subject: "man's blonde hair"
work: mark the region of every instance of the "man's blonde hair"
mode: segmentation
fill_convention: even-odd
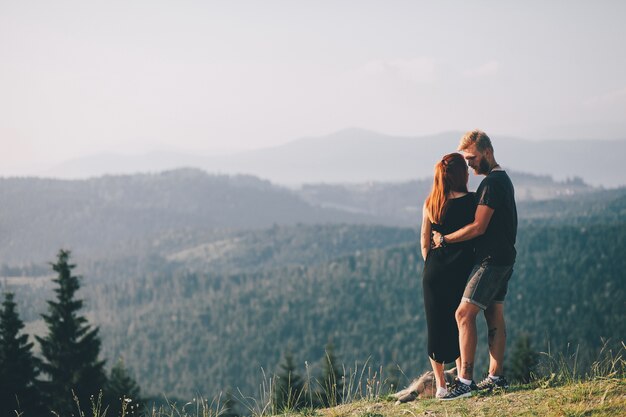
[[[458,149],[460,151],[466,150],[470,145],[475,144],[476,148],[479,152],[483,152],[490,148],[493,152],[493,148],[490,139],[485,132],[476,129],[466,133],[461,139]]]

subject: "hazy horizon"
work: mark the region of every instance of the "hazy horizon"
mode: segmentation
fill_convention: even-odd
[[[315,136],[303,136],[278,144],[269,144],[256,147],[249,147],[213,149],[198,149],[179,147],[163,144],[156,144],[148,148],[106,149],[95,151],[87,151],[82,154],[62,159],[33,163],[7,169],[0,168],[0,178],[19,177],[31,177],[69,179],[84,179],[92,175],[86,175],[68,176],[64,174],[58,175],[57,171],[68,165],[77,164],[85,164],[90,160],[94,160],[110,158],[119,159],[129,159],[174,156],[193,157],[199,159],[203,158],[224,157],[252,154],[256,151],[264,151],[276,149],[306,140],[322,139],[348,131],[361,131],[383,136],[393,137],[395,139],[426,139],[452,132],[459,134],[459,139],[463,132],[459,131],[446,131],[420,135],[390,135],[386,133],[372,130],[349,127],[325,135]],[[112,168],[110,172],[104,172],[100,175],[125,175],[131,173],[140,173],[155,172],[180,168],[197,168],[212,173],[200,165],[176,164],[169,168],[153,170],[145,170],[140,167],[134,172]],[[553,142],[565,142],[571,140],[566,138],[551,138],[553,139],[515,137],[511,135],[490,135],[498,141],[501,137],[532,142],[548,141]],[[587,139],[581,138],[572,140],[573,142],[585,142],[591,140],[596,140],[606,142],[626,142],[626,137],[622,138],[605,138]],[[539,175],[551,175],[557,180],[565,179],[545,172]],[[451,142],[450,152],[454,151],[456,143]],[[241,174],[255,175],[253,172],[241,172]],[[288,182],[272,180],[282,184],[289,184]],[[527,172],[522,169],[518,172]]]
[[[98,4],[67,1],[0,2],[0,111],[3,115],[0,125],[0,176],[37,175],[63,162],[103,153],[134,155],[163,150],[203,155],[258,149],[282,145],[301,138],[324,136],[352,127],[394,136],[415,137],[480,127],[493,136],[511,136],[529,140],[560,139],[626,139],[626,55],[621,44],[626,35],[621,16],[626,15],[626,3],[617,1],[585,2],[581,1],[527,2],[513,6],[490,2],[434,4],[418,1],[270,2],[110,2]]]

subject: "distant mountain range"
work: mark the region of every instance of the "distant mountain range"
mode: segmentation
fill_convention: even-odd
[[[285,225],[301,223],[309,224],[338,223],[383,223],[369,216],[313,206],[288,189],[251,176],[210,175],[198,169],[180,169],[157,174],[142,174],[123,176],[108,176],[83,180],[62,180],[27,178],[0,179],[0,263],[13,263],[49,259],[60,247],[77,248],[81,257],[87,257],[91,254],[101,257],[117,256],[149,247],[174,234],[191,234],[198,230],[209,230],[213,236],[225,231],[266,228],[278,223]]]
[[[315,224],[358,224],[417,227],[421,218],[421,207],[431,184],[431,178],[398,183],[326,184],[310,184],[297,188],[288,188],[251,176],[212,175],[198,169],[179,169],[162,173],[97,177],[85,180],[63,180],[28,178],[0,178],[0,264],[14,265],[29,262],[48,261],[60,247],[75,249],[81,259],[125,256],[168,245],[184,249],[208,244],[211,250],[220,248],[212,243],[231,236],[234,231],[257,230],[278,225]],[[584,196],[601,201],[606,199],[602,192],[579,181],[555,182],[551,178],[511,172],[516,188],[518,201],[528,203],[558,198],[563,206],[556,211],[588,211],[591,205],[579,203]],[[520,218],[553,216],[543,203],[528,209],[520,209]]]
[[[456,150],[462,132],[448,132],[435,135],[415,137],[392,136],[360,129],[347,129],[326,136],[302,138],[280,146],[229,154],[206,156],[196,153],[156,152],[133,156],[118,154],[99,154],[66,162],[41,175],[62,178],[84,178],[113,173],[157,172],[182,167],[196,167],[212,173],[255,175],[279,184],[298,185],[305,183],[334,183],[380,181],[405,181],[424,178],[432,175],[433,165],[443,155]],[[612,187],[626,185],[626,164],[621,160],[626,152],[626,140],[548,140],[536,141],[493,135],[493,141],[497,160],[506,168],[521,172],[529,172],[539,175],[549,175],[559,180],[578,177],[595,186]]]

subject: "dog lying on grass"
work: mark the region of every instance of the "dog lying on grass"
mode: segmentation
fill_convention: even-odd
[[[392,395],[392,397],[397,399],[396,404],[406,403],[416,399],[433,398],[437,390],[436,382],[433,371],[428,371],[416,379],[414,379],[408,387]],[[444,376],[447,384],[452,384],[457,375],[456,374],[456,368],[453,368],[444,372]]]

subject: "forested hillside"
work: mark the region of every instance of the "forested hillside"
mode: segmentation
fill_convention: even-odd
[[[359,222],[378,223],[375,219],[336,210],[313,207],[289,190],[252,176],[229,176],[209,175],[197,169],[182,169],[163,173],[126,176],[114,176],[75,181],[27,178],[0,179],[0,250],[0,263],[13,264],[33,262],[41,263],[49,259],[52,248],[64,246],[75,248],[75,253],[85,258],[101,259],[149,250],[163,239],[201,229],[212,239],[221,235],[224,231],[267,228],[275,224]]]
[[[421,206],[432,181],[428,179],[399,183],[375,183],[344,185],[309,185],[299,189],[288,189],[251,176],[210,175],[197,169],[181,169],[162,173],[104,177],[72,181],[32,178],[0,178],[0,266],[13,267],[34,264],[40,268],[59,247],[70,247],[82,261],[132,256],[155,252],[170,255],[173,251],[231,239],[237,232],[264,229],[274,225],[317,224],[367,224],[418,227],[421,216]],[[555,182],[549,177],[513,173],[519,202],[568,198],[575,202],[588,195],[600,192],[579,181]],[[529,210],[520,210],[520,216],[527,217],[538,211],[542,215],[543,206]],[[600,196],[602,202],[608,196]]]
[[[188,397],[197,391],[214,393],[229,387],[237,387],[253,395],[261,377],[261,368],[274,372],[282,354],[291,349],[302,371],[305,360],[313,367],[323,356],[324,345],[332,341],[342,361],[349,365],[359,361],[392,368],[397,364],[410,377],[428,368],[424,353],[425,327],[421,295],[421,262],[415,242],[391,248],[356,252],[316,264],[290,265],[258,272],[245,271],[235,274],[190,270],[183,264],[155,258],[135,269],[102,264],[100,272],[119,274],[116,280],[87,279],[84,292],[92,321],[101,326],[104,355],[109,358],[124,357],[128,367],[133,370],[144,391],[153,394],[165,393]],[[594,356],[606,337],[618,342],[626,331],[623,316],[626,298],[623,270],[626,266],[622,251],[626,244],[626,225],[617,226],[569,227],[522,227],[518,240],[519,256],[508,297],[509,337],[511,341],[524,332],[531,333],[536,349],[557,351],[578,350],[579,366]],[[479,370],[485,366],[486,353],[481,343]],[[16,297],[27,297],[28,291],[22,286]],[[35,299],[45,299],[43,290]]]
[[[281,354],[290,348],[301,365],[306,360],[312,363],[322,358],[324,346],[332,340],[344,361],[366,360],[371,354],[373,364],[397,364],[410,376],[426,370],[425,327],[421,295],[421,261],[415,244],[349,256],[314,267],[290,267],[272,271],[224,276],[180,271],[141,277],[111,286],[103,285],[100,293],[118,295],[102,298],[96,307],[96,317],[102,317],[106,351],[111,358],[120,353],[132,364],[149,392],[170,391],[190,395],[194,389],[202,388],[212,393],[229,385],[252,391],[260,379],[260,368],[275,370]],[[509,337],[513,340],[524,331],[531,334],[538,349],[565,350],[568,343],[579,348],[581,363],[594,355],[603,338],[620,339],[626,332],[623,314],[626,298],[623,274],[626,263],[621,250],[626,244],[626,226],[597,227],[592,230],[565,227],[521,230],[519,242],[519,258],[508,298]],[[613,245],[603,245],[607,238]]]
[[[77,266],[77,272],[84,276],[85,286],[81,291],[87,293],[90,300],[88,304],[98,303],[101,295],[93,289],[105,283],[114,284],[147,276],[170,276],[176,273],[210,273],[216,275],[224,275],[255,272],[293,266],[310,266],[325,263],[342,256],[416,242],[418,232],[413,229],[376,226],[339,224],[335,225],[320,225],[274,226],[269,229],[224,233],[217,240],[212,232],[204,230],[178,233],[159,241],[147,252],[140,248],[124,256],[82,261]],[[51,269],[43,265],[22,267],[3,267],[3,278],[0,283],[21,292],[20,314],[28,321],[36,321],[52,292]]]
[[[176,228],[178,219],[188,214],[171,200],[169,204],[155,198],[160,189],[142,201],[141,186],[111,198],[127,220],[128,235],[154,236],[136,244],[106,242],[106,222],[98,227],[98,210],[87,211],[81,223],[66,222],[59,207],[75,214],[89,199],[74,201],[57,189],[62,197],[42,186],[59,206],[44,214],[64,233],[63,225],[85,225],[72,231],[97,242],[101,232],[105,241],[100,258],[93,246],[89,256],[82,260],[78,246],[73,259],[84,278],[79,296],[85,298],[88,321],[101,328],[103,355],[111,365],[121,356],[147,395],[167,394],[188,398],[200,392],[212,395],[230,387],[255,396],[264,369],[269,375],[277,370],[281,356],[291,350],[302,373],[306,360],[312,373],[318,372],[325,345],[332,342],[341,361],[349,366],[364,362],[390,370],[400,367],[409,378],[427,369],[421,286],[421,268],[416,229],[339,223],[333,224],[290,224],[293,218],[251,229]],[[537,350],[576,351],[579,366],[594,356],[606,338],[617,344],[626,332],[623,316],[626,300],[624,273],[626,260],[621,253],[626,246],[626,190],[600,190],[552,200],[520,203],[519,255],[506,304],[511,344],[520,334],[529,333]],[[3,288],[13,290],[28,334],[41,334],[41,316],[53,295],[50,283],[51,273],[42,262],[21,266],[2,259],[4,278],[0,281]],[[44,249],[50,243],[44,235],[32,253],[46,252],[51,261],[57,248]],[[8,216],[29,231],[28,219],[13,212]],[[480,344],[478,369],[483,370],[486,362],[485,343]],[[269,188],[265,193],[282,192],[292,199],[293,193]],[[196,171],[171,174],[178,178],[185,173],[195,179]],[[158,200],[164,211],[148,209]],[[3,228],[17,230],[5,218]],[[194,199],[183,200],[182,207],[190,207]],[[133,181],[150,181],[154,178],[140,176]],[[35,213],[35,208],[25,207],[23,213]],[[151,223],[161,234],[149,232]],[[132,230],[134,222],[145,227]]]

